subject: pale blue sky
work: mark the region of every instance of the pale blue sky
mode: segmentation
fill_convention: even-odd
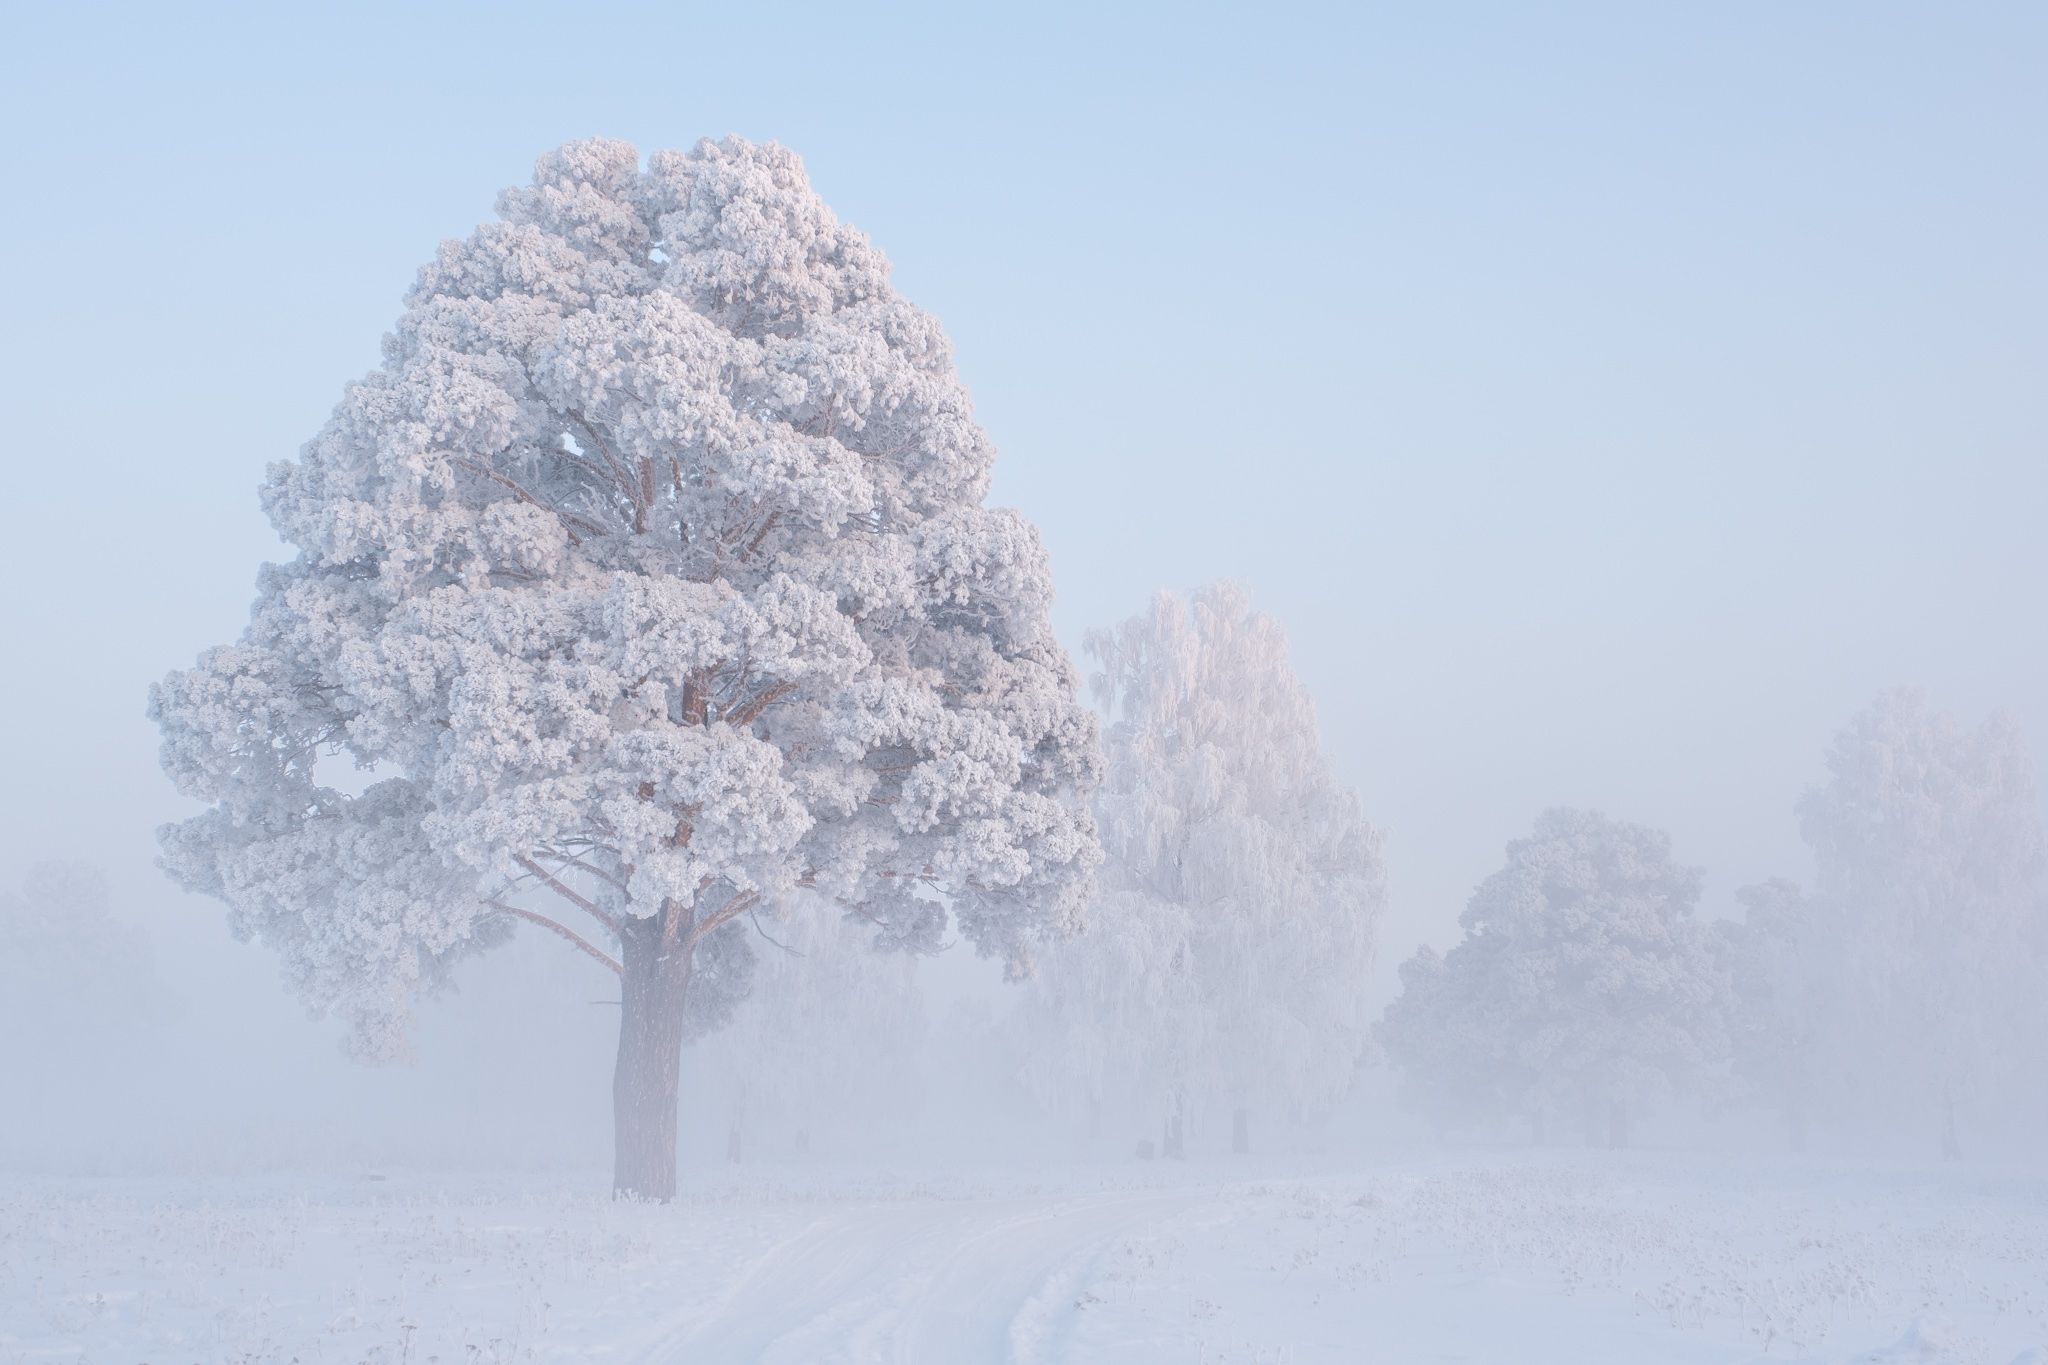
[[[892,256],[901,288],[943,320],[1001,456],[998,496],[1036,519],[1055,557],[1065,634],[1139,609],[1153,588],[1238,575],[1289,625],[1338,765],[1388,831],[1396,902],[1382,976],[1424,935],[1443,941],[1467,891],[1544,804],[1575,802],[1668,827],[1722,908],[1739,882],[1806,870],[1789,807],[1833,728],[1880,686],[1919,680],[1969,718],[2003,703],[2048,741],[2048,629],[2040,603],[2048,434],[2048,7],[2032,4],[1203,6],[1129,6],[700,6],[14,7],[0,32],[9,151],[5,354],[13,513],[0,547],[8,589],[0,877],[50,853],[103,861],[132,905],[175,899],[148,869],[150,827],[177,810],[141,711],[147,683],[239,629],[269,537],[253,498],[260,470],[315,432],[344,382],[369,367],[413,272],[443,237],[465,233],[544,147],[594,133],[665,147],[731,131],[796,147],[826,198]]]

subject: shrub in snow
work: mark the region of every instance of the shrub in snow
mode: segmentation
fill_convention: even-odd
[[[443,247],[412,289],[379,369],[349,388],[322,434],[268,474],[263,504],[295,558],[264,569],[248,629],[152,691],[167,772],[206,809],[163,831],[165,866],[187,886],[225,900],[235,929],[272,945],[309,1002],[348,1015],[365,1052],[398,1051],[409,997],[516,921],[542,926],[622,978],[623,1018],[615,1088],[617,1190],[661,1197],[672,1191],[677,1062],[686,1032],[715,1025],[745,988],[748,915],[803,887],[845,906],[887,947],[936,943],[948,903],[967,938],[1022,972],[1040,940],[1078,920],[1096,850],[1086,800],[1098,767],[1095,725],[1046,619],[1052,584],[1034,531],[1018,515],[982,506],[993,462],[936,322],[894,294],[882,255],[824,207],[791,152],[732,139],[647,159],[619,141],[577,142],[540,158],[533,183],[500,197],[500,220]],[[358,793],[325,773],[332,755],[368,774]]]

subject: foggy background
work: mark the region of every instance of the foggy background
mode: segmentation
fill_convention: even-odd
[[[48,858],[102,868],[114,914],[141,936],[162,994],[106,1040],[15,1037],[10,1049],[107,1059],[109,1079],[142,1088],[148,1131],[91,1083],[29,1096],[0,1130],[0,1157],[31,1161],[602,1160],[616,986],[534,935],[463,970],[463,997],[424,1010],[417,1068],[356,1068],[283,988],[271,954],[229,940],[219,904],[176,893],[153,868],[155,826],[187,810],[158,770],[146,686],[243,627],[258,562],[279,552],[254,498],[263,464],[292,455],[361,372],[438,240],[467,233],[544,148],[595,133],[668,148],[731,132],[796,148],[824,199],[890,255],[900,290],[941,319],[1000,457],[993,501],[1022,508],[1050,548],[1065,640],[1141,609],[1153,589],[1236,576],[1287,626],[1335,767],[1386,834],[1393,900],[1380,940],[1375,1010],[1416,943],[1450,944],[1464,899],[1541,808],[1577,804],[1669,830],[1678,859],[1707,868],[1706,913],[1732,914],[1737,885],[1811,870],[1791,808],[1834,730],[1883,686],[1917,682],[1966,723],[1999,706],[2048,738],[2048,624],[2040,607],[2048,420],[2048,11],[2020,6],[1672,10],[1583,7],[1568,19],[1478,5],[1395,19],[1347,5],[1248,15],[1164,5],[1106,18],[1086,6],[853,18],[831,9],[589,8],[574,28],[515,6],[215,16],[90,7],[11,18],[0,83],[11,128],[8,325],[0,334],[14,514],[0,543],[9,665],[0,676],[0,890]],[[1007,1003],[964,947],[919,973],[929,1013]],[[710,1131],[690,1131],[683,1160],[716,1159]]]

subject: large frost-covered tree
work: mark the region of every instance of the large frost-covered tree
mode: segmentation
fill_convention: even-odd
[[[1356,794],[1333,779],[1321,750],[1313,703],[1289,664],[1284,631],[1236,585],[1218,583],[1192,595],[1159,594],[1149,612],[1088,638],[1095,696],[1107,712],[1106,773],[1096,813],[1107,857],[1099,909],[1086,933],[1050,954],[1029,1002],[1041,1090],[1078,1087],[1091,1107],[1105,1095],[1146,1093],[1170,1106],[1169,1145],[1178,1142],[1180,1105],[1208,1100],[1236,1109],[1235,1144],[1245,1146],[1248,1108],[1263,1103],[1301,1114],[1328,1103],[1349,1083],[1368,1035],[1361,1001],[1386,895],[1380,835],[1364,820]]]
[[[744,987],[747,915],[800,887],[840,902],[889,946],[933,945],[948,908],[977,947],[1023,969],[1039,939],[1078,920],[1096,851],[1086,799],[1099,765],[1095,725],[1047,621],[1050,579],[1034,530],[1016,514],[983,507],[993,461],[936,323],[893,293],[883,256],[824,207],[792,152],[731,139],[647,158],[619,141],[577,142],[540,158],[532,185],[502,194],[498,220],[443,248],[415,283],[379,369],[348,388],[329,425],[295,459],[271,467],[262,502],[295,559],[264,568],[248,629],[152,692],[168,773],[207,810],[164,831],[165,862],[177,879],[227,902],[235,929],[272,944],[309,1002],[349,1014],[370,1053],[399,1047],[407,997],[515,920],[541,925],[622,978],[622,1025],[615,1077],[616,1189],[645,1197],[673,1191],[678,1056],[687,1030],[712,1024]],[[329,775],[334,755],[366,774],[354,784]]]
[[[1895,1107],[1940,1115],[1943,1149],[1956,1152],[1955,1105],[1965,1095],[2003,1105],[2041,1049],[2037,1029],[2044,928],[2040,883],[2043,843],[2031,755],[2019,726],[1999,715],[1969,732],[1935,710],[1924,691],[1901,688],[1882,695],[1837,736],[1827,755],[1828,780],[1807,793],[1798,806],[1803,835],[1814,852],[1816,877],[1810,912],[1818,950],[1803,954],[1803,994],[1820,1012],[1811,1023],[1818,1065],[1847,1086],[1843,1101],[1854,1109]]]
[[[1581,810],[1553,809],[1540,816],[1531,835],[1508,844],[1506,865],[1477,887],[1460,919],[1466,937],[1434,964],[1425,959],[1402,973],[1409,990],[1393,1002],[1380,1029],[1381,1042],[1410,1087],[1443,1115],[1520,1114],[1540,1127],[1545,1114],[1577,1111],[1587,1118],[1590,1135],[1604,1120],[1610,1144],[1625,1145],[1630,1117],[1694,1078],[1720,1054],[1726,976],[1710,935],[1694,914],[1702,873],[1673,863],[1666,834]]]

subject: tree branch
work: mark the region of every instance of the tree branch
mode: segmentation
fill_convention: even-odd
[[[552,890],[601,922],[616,936],[620,933],[619,921],[544,869],[529,856],[522,854],[514,857],[518,863]]]
[[[748,892],[735,896],[717,911],[694,925],[685,939],[686,946],[693,948],[712,932],[758,905],[760,898],[756,892]]]
[[[785,953],[794,956],[803,957],[808,955],[801,951],[793,948],[770,935],[761,925],[757,914],[750,913],[748,917],[756,931],[760,936]]]
[[[621,963],[568,927],[543,915],[485,897],[483,902],[496,911],[543,926],[564,938],[581,951],[601,963],[616,975],[623,976]]]
[[[561,520],[572,544],[581,545],[581,540],[571,523],[579,523],[594,534],[602,534],[602,528],[584,518],[562,510],[535,495],[514,479],[484,464],[464,457],[450,455],[451,463],[505,487],[518,499],[545,511]]]
[[[770,705],[796,691],[794,682],[783,681],[773,684],[721,718],[734,727],[744,727],[752,724]]]
[[[622,892],[627,890],[626,883],[621,879],[590,863],[585,860],[557,849],[550,852],[550,856],[591,874]]]

